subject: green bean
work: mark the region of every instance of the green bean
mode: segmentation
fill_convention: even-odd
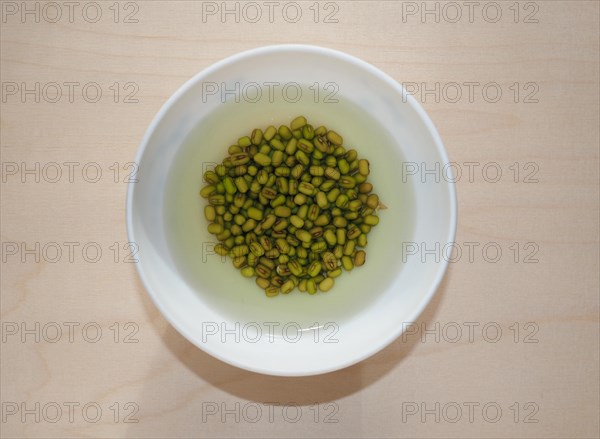
[[[300,276],[302,273],[302,268],[300,264],[297,260],[292,260],[288,262],[288,267],[290,271],[290,272],[296,276]]]
[[[308,212],[308,206],[306,205],[301,205],[298,209],[296,215],[297,213],[297,216],[303,219],[306,219],[306,216]],[[306,198],[304,195],[302,196]]]
[[[301,128],[308,123],[304,116],[299,116],[292,120],[292,121],[290,125],[291,130],[297,130]]]
[[[234,182],[237,190],[242,193],[246,193],[249,189],[246,179],[242,177],[237,177]]]
[[[325,180],[319,187],[320,190],[324,192],[327,192],[331,190],[336,185],[336,181],[332,180]]]
[[[240,256],[238,257],[234,257],[232,260],[234,267],[239,269],[243,267],[247,266],[247,260],[246,256]]]
[[[315,188],[319,188],[320,185],[324,182],[324,178],[319,176],[313,176],[310,181],[310,185],[311,183]]]
[[[357,185],[359,185],[365,182],[366,182],[367,177],[358,173],[353,176]]]
[[[299,185],[298,190],[303,194],[310,196],[312,196],[315,191],[315,187],[311,184],[306,182],[301,182]]]
[[[351,176],[343,176],[345,177],[340,178],[339,183],[342,188],[350,189],[355,187],[356,183],[355,179]]]
[[[213,195],[208,198],[209,203],[216,206],[221,206],[225,204],[225,197],[222,195]]]
[[[244,148],[236,144],[234,145],[229,146],[228,151],[229,154],[232,155],[243,152]]]
[[[363,220],[365,224],[372,226],[374,226],[378,224],[379,223],[379,219],[377,216],[373,215],[366,215]]]
[[[253,219],[251,218],[247,220],[240,226],[242,230],[242,231],[247,233],[254,229],[257,225],[257,222]]]
[[[324,226],[329,224],[330,222],[330,218],[328,215],[324,214],[320,214],[314,221],[314,225],[319,226]]]
[[[281,293],[283,294],[287,294],[291,292],[294,288],[295,286],[293,281],[291,280],[286,280],[281,287]]]
[[[291,224],[298,228],[302,228],[304,224],[304,220],[296,215],[292,215],[290,218],[290,220]]]
[[[343,143],[343,139],[339,134],[334,131],[328,131],[327,134],[327,139],[332,143],[336,145],[342,145]]]
[[[323,236],[324,230],[322,227],[314,227],[310,229],[309,232],[310,233],[312,238],[315,239],[319,238]]]
[[[338,261],[334,254],[331,252],[325,252],[322,257],[325,268],[330,271],[331,270],[335,269],[337,267]]]
[[[364,159],[360,159],[358,162],[358,170],[359,174],[365,177],[369,175],[369,163],[368,161]]]
[[[229,254],[229,249],[223,244],[220,243],[216,245],[215,244],[214,249],[215,253],[219,254],[217,255],[225,256]]]
[[[216,186],[212,185],[208,185],[210,186],[204,186],[200,191],[200,196],[202,196],[204,198],[208,198],[216,192]]]
[[[346,230],[343,228],[337,228],[336,231],[336,242],[339,244],[344,245],[346,241]]]
[[[314,147],[313,143],[303,138],[297,141],[297,148],[307,154],[313,153]]]
[[[264,256],[268,258],[269,259],[275,259],[279,257],[280,253],[278,249],[277,248],[273,248],[267,251],[266,251]]]
[[[276,216],[281,217],[287,217],[291,216],[291,210],[289,207],[285,206],[278,206],[273,211]]]
[[[345,157],[348,162],[352,162],[357,159],[358,154],[356,150],[352,149],[348,150],[345,156]]]
[[[312,252],[319,253],[325,251],[327,248],[327,243],[324,241],[317,241],[312,244],[310,248]]]
[[[320,211],[319,205],[315,204],[311,204],[313,205],[309,206],[307,215],[307,219],[311,221],[315,221],[319,215]]]
[[[245,277],[253,277],[255,274],[255,270],[254,268],[250,266],[247,266],[241,269],[241,274]]]
[[[280,238],[276,240],[276,246],[282,254],[283,252],[284,254],[289,252],[290,246],[288,242],[284,239]]]
[[[257,277],[255,282],[261,289],[265,289],[270,286],[270,282],[267,278]]]
[[[285,146],[284,145],[281,141],[276,138],[273,138],[269,143],[270,146],[276,150],[280,151],[284,151],[285,150]]]
[[[315,135],[313,126],[309,124],[306,124],[302,129],[302,136],[306,139],[310,140],[313,139]]]
[[[299,193],[294,196],[293,201],[296,205],[300,206],[305,204],[308,200],[308,198],[303,194]]]
[[[262,264],[257,265],[256,270],[255,268],[256,274],[260,277],[265,278],[269,278],[271,274],[272,270],[261,263]]]
[[[327,133],[327,129],[326,127],[321,125],[322,126],[317,127],[314,131],[315,136],[323,136]]]
[[[303,242],[309,243],[312,239],[312,237],[310,233],[308,231],[304,230],[297,230],[295,233],[296,238]]]
[[[289,225],[288,221],[282,218],[280,218],[274,224],[272,229],[277,232],[279,232],[285,230],[288,226]]]
[[[216,212],[214,206],[210,205],[206,205],[204,211],[206,220],[210,222],[214,221],[216,217]]]
[[[244,165],[248,163],[249,163],[250,159],[249,155],[245,153],[237,153],[239,154],[232,155],[230,159],[231,161],[231,165],[235,167],[236,166]]]
[[[281,151],[277,150],[272,153],[271,158],[271,162],[272,166],[276,167],[276,172],[282,164],[284,160],[284,153]],[[274,173],[277,175],[283,175],[279,173],[284,171],[281,169],[277,172]],[[287,167],[284,168],[287,169]]]
[[[264,143],[259,147],[254,146],[254,148],[257,148],[256,152],[252,155],[256,155],[254,154],[259,153],[266,155],[270,155],[272,151],[272,149],[268,144]]]
[[[224,242],[222,241],[226,241],[231,235],[231,231],[227,229],[226,228],[223,232],[215,235],[218,240]]]
[[[340,180],[341,174],[340,170],[336,169],[332,167],[327,167],[324,171],[324,175],[328,178],[334,180]]]
[[[347,226],[347,220],[343,217],[339,216],[335,216],[333,220],[333,225],[339,228],[343,228]]]
[[[344,194],[342,194],[338,196],[335,202],[336,206],[342,209],[346,207],[348,204],[348,196]]]
[[[265,290],[265,294],[269,297],[274,297],[278,295],[280,290],[279,289],[279,288],[273,285],[266,287]]]
[[[304,278],[300,280],[297,285],[300,292],[304,292],[308,291],[306,289],[307,279],[304,279]]]
[[[328,277],[324,279],[319,283],[319,289],[324,292],[326,292],[330,290],[334,285],[334,279],[330,277]]]
[[[313,261],[309,267],[308,266],[307,272],[309,276],[314,277],[318,275],[321,272],[322,268],[321,262],[317,261]]]
[[[248,217],[253,219],[257,221],[259,221],[263,219],[263,211],[255,207],[252,207],[247,210]]]
[[[353,261],[352,260],[350,256],[348,256],[344,255],[341,260],[343,268],[347,271],[351,271],[354,267]]]
[[[235,176],[242,176],[246,175],[248,171],[248,167],[245,165],[238,165],[233,168],[230,169],[230,175]]]
[[[379,205],[379,197],[375,194],[370,194],[367,199],[367,206],[372,209],[376,209]]]
[[[327,275],[328,277],[333,279],[338,277],[343,274],[342,268],[339,267],[327,273]]]
[[[250,146],[251,142],[250,137],[246,136],[245,136],[238,139],[237,143],[239,146],[244,147]]]
[[[210,171],[210,170],[205,172],[204,177],[203,177],[206,182],[213,185],[217,184],[220,180],[219,176],[213,171]]]
[[[271,163],[271,157],[265,154],[261,153],[258,153],[254,155],[253,159],[255,163],[264,167],[270,165]]]
[[[310,166],[309,171],[310,174],[314,176],[323,176],[325,172],[324,168],[320,166]]]
[[[281,125],[278,130],[278,133],[283,139],[288,140],[292,138],[292,133],[290,129],[286,126],[285,125]]]
[[[357,211],[362,206],[362,202],[361,201],[356,199],[348,203],[348,209],[352,211]]]
[[[343,253],[344,255],[349,256],[353,254],[354,252],[355,247],[356,243],[354,240],[347,240],[345,246],[344,244]]]
[[[263,135],[264,140],[268,142],[269,141],[277,134],[277,130],[274,126],[270,125],[272,126],[267,127]]]
[[[327,153],[328,149],[327,141],[325,138],[321,137],[317,137],[313,139],[313,143],[316,149],[321,153]]]
[[[252,131],[251,139],[251,143],[254,145],[260,145],[263,139],[263,134],[262,130],[257,128]]]
[[[367,235],[363,233],[359,235],[357,239],[357,244],[361,247],[366,247],[367,243]]]
[[[310,160],[309,158],[303,150],[298,149],[294,155],[295,157],[301,165],[306,166],[310,165]]]
[[[306,285],[307,292],[312,295],[312,294],[316,294],[317,290],[317,287],[314,279],[308,279]]]
[[[240,245],[233,247],[231,250],[231,255],[234,257],[238,257],[247,255],[249,252],[249,247],[246,245]]]
[[[262,245],[258,242],[254,242],[249,245],[249,248],[251,252],[251,253],[258,257],[264,255],[265,251],[265,250]]]
[[[333,189],[327,193],[327,199],[330,203],[334,203],[337,199],[340,194],[341,193],[339,188],[335,188]]]
[[[286,202],[286,197],[282,194],[278,194],[269,202],[270,206],[274,208],[278,206],[284,205]]]
[[[324,238],[328,245],[332,246],[336,244],[337,242],[336,234],[331,230],[326,230],[323,235]]]
[[[344,213],[344,217],[348,220],[355,220],[359,218],[359,216],[358,212],[356,212],[348,211]]]

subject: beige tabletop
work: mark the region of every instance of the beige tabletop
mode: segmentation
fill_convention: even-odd
[[[137,1],[122,2],[2,1],[1,40],[2,266],[1,437],[169,437],[335,437],[486,438],[491,437],[590,438],[599,436],[599,5],[598,1],[442,2],[347,1],[243,2]],[[327,46],[364,59],[405,85],[431,116],[461,177],[457,183],[459,217],[456,242],[463,255],[451,264],[441,287],[422,315],[390,346],[367,360],[338,372],[303,379],[259,375],[225,364],[194,347],[165,321],[148,297],[130,260],[125,224],[126,183],[140,140],[155,114],[170,95],[198,71],[227,56],[266,44],[299,42]]]

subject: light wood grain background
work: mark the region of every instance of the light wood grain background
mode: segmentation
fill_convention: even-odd
[[[103,15],[93,24],[97,6],[76,5],[71,23],[67,4],[57,2],[63,17],[55,23],[56,7],[45,2],[1,2],[1,75],[3,91],[1,110],[1,156],[2,324],[1,365],[2,437],[419,437],[492,437],[599,437],[599,174],[599,2],[591,1],[498,2],[502,15],[494,24],[495,6],[482,1],[469,21],[467,4],[457,2],[464,16],[454,24],[454,6],[435,2],[343,1],[318,4],[320,16],[315,24],[313,2],[298,2],[303,15],[296,24],[280,14],[286,2],[277,3],[272,24],[266,16],[257,23],[216,15],[203,18],[202,10],[220,3],[141,1],[96,3]],[[457,243],[478,243],[471,262],[466,255],[452,264],[438,293],[416,324],[434,332],[407,336],[371,358],[345,370],[322,376],[290,379],[257,375],[226,365],[195,348],[166,323],[146,295],[132,264],[125,263],[125,164],[132,161],[143,133],[162,104],[187,79],[217,60],[246,49],[290,41],[328,46],[361,57],[401,82],[446,90],[448,95],[416,94],[440,131],[451,160],[462,166],[463,176],[457,184],[459,211]],[[471,103],[466,94],[454,104],[447,84],[454,82],[466,93],[464,82],[497,83],[504,94],[498,103],[488,102],[478,87]],[[103,94],[98,103],[87,103],[80,91],[87,83],[97,83]],[[496,184],[485,180],[480,170],[488,163],[497,163],[504,175]],[[499,262],[487,262],[480,250],[489,242],[503,250]],[[53,163],[78,162],[71,182],[65,165],[56,184]],[[98,246],[103,255],[98,263],[87,262],[81,254],[85,244],[90,259]],[[85,163],[88,180],[98,166],[103,174],[97,183],[87,182],[80,173]],[[57,103],[46,102],[54,99],[53,82],[62,84],[63,96]],[[440,8],[439,23],[434,15],[420,16],[421,8]],[[64,82],[78,83],[71,103]],[[469,161],[479,163],[471,180],[467,174]],[[337,23],[324,22],[324,14],[334,11]],[[497,325],[503,330],[498,342],[490,340]],[[301,418],[295,423],[296,411],[285,404],[299,404]],[[538,263],[524,263],[533,248]],[[72,263],[67,253],[69,242],[75,243]],[[536,182],[522,182],[534,168]],[[135,91],[134,102],[124,103],[126,94]],[[115,184],[113,162],[122,169]],[[23,7],[41,12],[21,16]],[[63,249],[56,263],[54,243]],[[453,344],[456,325],[464,330]],[[531,91],[536,102],[522,102]],[[115,104],[114,82],[121,91]],[[467,326],[476,324],[472,341]],[[514,182],[514,162],[521,171]],[[515,82],[521,94],[515,103]],[[115,262],[115,241],[121,249]],[[36,103],[35,83],[41,88]],[[215,406],[219,414],[206,415]],[[22,96],[24,87],[35,91]]]

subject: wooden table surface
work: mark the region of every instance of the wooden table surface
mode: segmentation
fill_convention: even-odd
[[[337,437],[486,438],[491,437],[588,438],[599,436],[599,5],[598,1],[420,2],[367,1],[243,3],[138,0],[129,2],[1,1],[1,160],[2,322],[1,367],[2,437],[240,437]],[[457,184],[459,218],[456,242],[463,255],[451,265],[435,298],[404,336],[373,357],[347,369],[321,376],[293,378],[262,376],[224,364],[194,347],[168,324],[149,299],[128,256],[125,216],[126,179],[142,136],[162,104],[182,83],[210,64],[243,50],[276,43],[299,42],[333,47],[366,60],[405,85],[430,114],[461,177]]]

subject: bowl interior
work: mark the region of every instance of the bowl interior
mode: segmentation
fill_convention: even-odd
[[[138,182],[131,186],[128,201],[129,238],[140,246],[138,270],[150,294],[165,317],[191,342],[224,361],[250,370],[277,375],[309,375],[338,369],[359,361],[385,346],[401,333],[405,322],[413,321],[431,297],[445,270],[445,258],[408,256],[405,249],[430,248],[454,240],[455,204],[453,186],[444,179],[422,178],[415,169],[431,169],[448,162],[440,140],[425,113],[393,80],[365,63],[341,53],[311,46],[275,46],[243,53],[212,66],[184,85],[165,105],[148,130],[138,157]],[[372,164],[370,180],[387,209],[380,212],[380,224],[370,232],[366,265],[339,277],[333,290],[313,296],[296,292],[272,299],[266,298],[252,280],[243,278],[228,260],[213,254],[215,238],[207,233],[202,210],[205,202],[198,197],[203,171],[222,160],[229,145],[255,128],[286,123],[301,113],[315,126],[323,124],[343,135],[346,147],[352,147]]]

